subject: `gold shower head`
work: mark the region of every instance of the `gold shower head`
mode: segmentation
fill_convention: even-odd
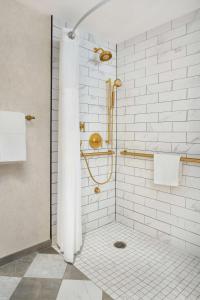
[[[113,88],[114,87],[118,88],[122,86],[122,81],[120,79],[116,79],[114,82]]]
[[[92,50],[96,53],[99,53],[99,57],[102,62],[109,61],[112,57],[112,53],[110,51],[106,51],[102,48],[95,48]]]

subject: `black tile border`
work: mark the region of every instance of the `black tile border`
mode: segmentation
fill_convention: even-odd
[[[23,257],[33,252],[35,252],[42,249],[47,248],[51,246],[51,240],[46,240],[48,241],[43,242],[28,248],[22,250],[14,253],[10,255],[6,256],[2,258],[0,258],[0,266],[4,265],[5,264],[9,263],[15,260]]]

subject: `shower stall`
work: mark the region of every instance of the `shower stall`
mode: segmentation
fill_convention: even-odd
[[[199,207],[200,187],[200,171],[199,138],[200,134],[199,99],[200,95],[199,66],[200,62],[199,45],[199,21],[200,15],[199,10],[189,15],[171,21],[163,26],[151,30],[116,45],[109,41],[104,41],[91,33],[79,32],[79,61],[80,75],[79,82],[81,170],[81,210],[84,241],[82,250],[74,264],[114,299],[198,299],[200,292],[200,216]],[[59,77],[59,52],[61,33],[61,27],[54,23],[53,32],[53,89],[52,168],[53,172],[52,192],[52,230],[54,243],[56,243],[56,227],[57,171],[58,113],[59,91],[58,87]],[[173,187],[153,184],[153,157],[156,152],[163,153],[180,154],[182,166],[179,186]]]

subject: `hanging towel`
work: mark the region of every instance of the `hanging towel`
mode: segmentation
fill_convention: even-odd
[[[178,186],[179,184],[180,160],[180,155],[168,154],[156,154],[158,153],[154,154],[154,182],[155,184],[171,186]]]
[[[25,161],[26,159],[26,135],[25,116],[23,113],[17,112],[4,111],[0,111],[0,162],[10,162]]]

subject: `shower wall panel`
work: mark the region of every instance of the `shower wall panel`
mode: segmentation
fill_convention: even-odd
[[[87,151],[93,151],[89,146],[88,140],[90,135],[95,132],[99,132],[102,136],[104,141],[103,146],[100,151],[108,149],[105,143],[106,137],[107,121],[106,98],[106,86],[105,81],[110,78],[115,80],[116,72],[116,46],[109,42],[96,38],[94,35],[86,33],[80,33],[80,121],[85,122],[85,132],[81,132],[82,150]],[[112,181],[104,185],[100,186],[101,193],[95,195],[94,189],[97,185],[93,183],[90,177],[84,161],[82,160],[82,215],[83,231],[87,232],[113,221],[115,217],[115,172],[113,172]],[[58,124],[59,78],[59,43],[61,35],[61,27],[54,24],[53,33],[53,112],[52,135],[53,144],[52,179],[52,223],[53,239],[55,240],[56,233],[57,181]],[[89,160],[90,167],[97,180],[102,181],[106,180],[109,169],[107,157],[96,157]],[[102,47],[111,50],[113,54],[113,59],[109,62],[99,62],[98,56],[92,52],[94,47]]]
[[[200,11],[198,10],[183,17],[172,21],[124,42],[118,45],[117,76],[123,80],[123,87],[118,93],[118,113],[117,124],[118,152],[124,148],[141,152],[158,152],[187,154],[194,157],[199,157],[200,151]],[[153,160],[144,158],[138,159],[119,156],[117,168],[117,221],[171,244],[177,245],[200,256],[200,164],[184,163],[182,173],[181,183],[179,187],[172,187],[153,185]]]

